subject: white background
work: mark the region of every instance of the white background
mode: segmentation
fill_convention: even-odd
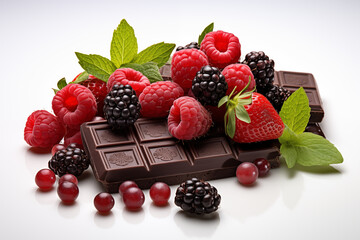
[[[360,1],[323,1],[303,0],[292,3],[288,1],[184,1],[177,3],[166,1],[101,1],[45,1],[0,1],[0,60],[1,78],[0,95],[1,113],[0,136],[1,155],[0,178],[0,239],[111,239],[199,239],[360,239],[360,176],[358,110],[359,73]],[[39,192],[34,182],[34,176],[39,169],[47,167],[47,162],[51,157],[49,153],[32,153],[23,139],[23,131],[27,117],[35,110],[42,109],[51,111],[52,89],[59,78],[66,77],[69,81],[82,70],[78,64],[74,52],[94,53],[109,57],[109,50],[112,33],[123,17],[134,27],[140,50],[154,43],[162,41],[184,45],[197,39],[203,28],[213,21],[216,29],[231,32],[238,36],[242,45],[242,56],[253,50],[262,50],[276,61],[276,70],[304,71],[313,73],[318,83],[323,101],[325,117],[321,125],[328,139],[335,144],[344,156],[344,163],[333,167],[288,169],[284,166],[271,172],[269,176],[259,180],[255,186],[247,188],[238,184],[236,178],[212,181],[222,196],[221,209],[211,218],[187,217],[172,203],[176,186],[172,186],[172,196],[168,207],[158,208],[152,205],[147,191],[145,191],[146,200],[142,210],[136,213],[126,211],[118,195],[114,193],[115,207],[107,218],[97,214],[92,202],[95,195],[102,190],[89,169],[79,182],[80,194],[74,206],[63,206],[57,196],[55,188],[47,193]]]

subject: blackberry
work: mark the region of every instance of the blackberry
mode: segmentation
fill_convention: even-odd
[[[176,51],[180,51],[181,50],[194,48],[200,50],[200,48],[197,42],[192,42],[186,45],[184,46],[186,47],[181,46],[177,47]]]
[[[254,78],[256,82],[257,91],[262,94],[264,95],[268,90],[270,88],[273,86],[274,78],[274,65],[275,65],[274,61],[267,56],[263,51],[259,51],[259,52],[252,51],[246,55],[245,60],[241,63],[248,65],[250,68],[254,76]]]
[[[135,121],[139,118],[141,106],[135,92],[130,85],[121,85],[115,84],[112,89],[107,95],[104,101],[104,117],[108,122],[111,127],[115,130],[124,128],[134,124]]]
[[[184,182],[177,188],[175,199],[175,204],[183,209],[184,211],[197,214],[205,214],[213,212],[217,210],[219,205],[221,201],[221,197],[218,193],[216,188],[212,186],[207,182],[198,180],[197,178],[193,178]]]
[[[82,149],[78,148],[76,144],[74,143],[68,145],[67,149],[60,150],[55,153],[48,163],[48,167],[57,175],[60,177],[68,173],[72,174],[77,177],[81,175],[89,166],[90,162],[86,154]]]
[[[191,87],[192,92],[198,101],[204,106],[208,105],[217,106],[219,101],[226,93],[228,86],[226,81],[224,75],[222,75],[218,68],[207,65],[201,68],[201,69],[197,74],[192,83],[192,89]]]
[[[284,102],[291,94],[292,93],[288,90],[280,86],[274,85],[265,93],[265,96],[270,102],[273,106],[278,112],[280,111],[282,106]]]

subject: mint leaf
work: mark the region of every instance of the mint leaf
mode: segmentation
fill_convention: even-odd
[[[122,64],[131,62],[136,55],[138,50],[137,40],[134,33],[134,29],[127,23],[125,19],[123,19],[118,26],[116,30],[114,30],[113,37],[111,42],[111,46],[110,50],[111,60],[115,65],[116,67],[120,67]]]
[[[279,114],[283,122],[293,131],[297,134],[304,132],[309,120],[310,116],[310,112],[309,101],[304,89],[301,87],[293,93],[291,95],[284,103]]]
[[[289,168],[291,168],[297,163],[304,166],[327,165],[332,164],[343,163],[343,158],[341,154],[334,145],[327,140],[321,136],[311,133],[306,132],[299,134],[294,133],[291,129],[286,126],[282,135],[279,139],[280,144],[281,142],[280,153],[284,158]]]
[[[69,83],[73,83],[74,84],[82,82],[88,79],[89,75],[86,71],[82,72],[75,80],[75,81]]]
[[[326,139],[321,136],[309,132],[305,132],[298,135],[298,144],[296,145],[298,154],[297,161],[300,165],[306,166],[323,165],[335,164],[343,162],[343,158],[341,154],[333,144]]]
[[[99,55],[96,55],[92,54],[88,55],[76,52],[75,54],[79,60],[79,63],[86,72],[93,75],[98,78],[106,82],[111,74],[117,69],[115,65],[108,59]]]
[[[212,23],[208,25],[199,36],[198,40],[198,44],[201,45],[201,43],[204,38],[206,34],[212,32],[214,27],[214,23]]]
[[[155,44],[145,49],[135,56],[135,57],[132,62],[140,64],[143,64],[149,62],[156,62],[159,68],[165,64],[169,59],[172,52],[175,47],[175,44],[161,42],[156,44]]]
[[[59,90],[60,90],[66,86],[67,85],[65,77],[61,79],[57,82],[57,86]]]
[[[284,157],[288,168],[293,168],[297,161],[297,154],[296,147],[293,147],[297,144],[298,140],[297,135],[289,128],[285,125],[285,127],[282,135],[279,139],[280,144],[281,142],[280,151],[281,155]]]
[[[148,62],[143,64],[132,63],[128,63],[121,65],[121,68],[131,68],[142,73],[142,74],[148,78],[151,83],[159,81],[162,81],[163,79],[159,71],[158,65],[156,63],[152,62]]]

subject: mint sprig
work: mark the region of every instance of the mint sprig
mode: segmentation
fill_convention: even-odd
[[[52,88],[55,94],[60,90],[66,86],[67,85],[65,77],[61,78],[57,83],[57,85],[58,89]]]
[[[138,49],[137,39],[133,28],[129,25],[125,19],[123,19],[114,31],[110,49],[110,54],[111,60],[108,59],[99,55],[91,54],[88,55],[76,52],[76,55],[79,60],[79,63],[86,72],[106,82],[107,82],[109,77],[116,69],[120,68],[129,67],[140,72],[148,78],[152,82],[163,80],[158,69],[167,62],[176,44],[161,42],[150,46],[139,53],[137,53]]]
[[[200,46],[203,39],[204,39],[205,35],[213,31],[214,25],[214,23],[212,23],[208,25],[199,36],[198,39],[198,43]]]
[[[312,133],[304,132],[309,120],[310,115],[309,100],[303,88],[300,88],[292,94],[284,103],[280,112],[280,116],[285,124],[285,128],[282,135],[279,139],[280,144],[281,142],[280,153],[284,158],[288,167],[291,168],[298,164],[305,166],[325,165],[343,163],[343,157],[336,147],[326,139],[321,136]]]
[[[118,69],[122,64],[131,62],[136,55],[138,50],[137,40],[135,36],[134,29],[129,25],[125,19],[122,19],[116,30],[114,30],[113,37],[111,43],[110,53],[111,57],[111,61],[115,64]]]

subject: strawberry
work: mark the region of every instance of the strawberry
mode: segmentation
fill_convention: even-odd
[[[92,75],[88,74],[84,72],[76,76],[72,82],[75,82],[88,88],[93,94],[96,100],[97,106],[97,111],[96,115],[99,116],[103,117],[104,116],[103,112],[104,100],[107,94],[107,89],[106,82],[97,78]]]
[[[280,117],[270,102],[262,95],[252,91],[242,94],[250,84],[250,80],[248,85],[234,97],[231,99],[231,94],[222,98],[219,103],[219,107],[225,103],[226,103],[227,111],[225,115],[225,133],[236,142],[243,143],[247,143],[263,141],[279,138],[281,136],[285,126]]]

